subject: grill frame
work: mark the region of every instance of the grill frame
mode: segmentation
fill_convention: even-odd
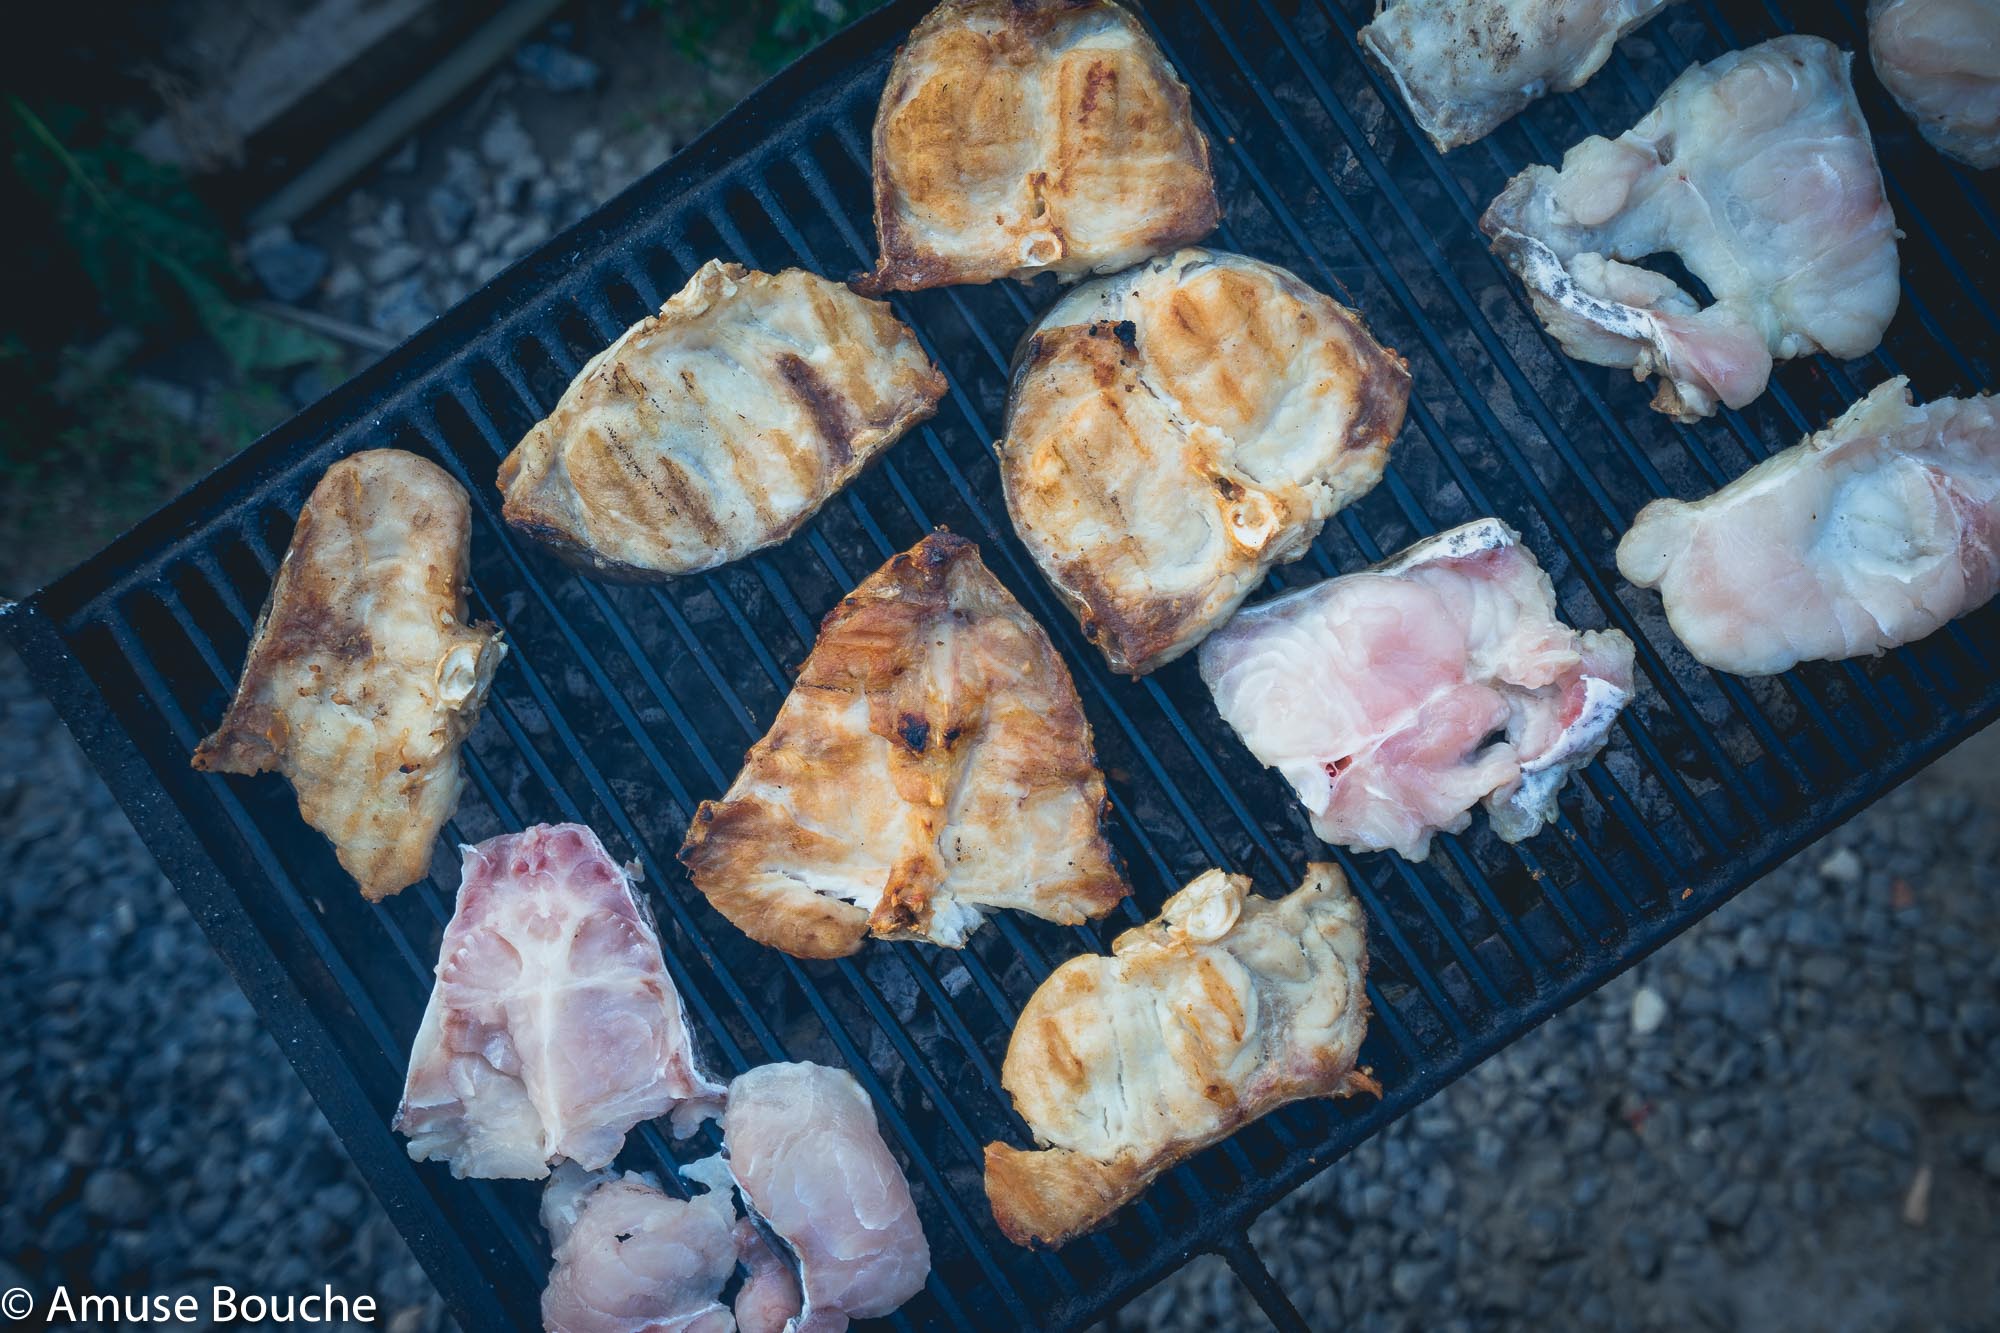
[[[1106,1232],[1051,1256],[1007,1247],[963,1177],[967,1150],[995,1131],[1027,1141],[991,1087],[1009,1011],[1060,954],[1098,946],[1205,864],[1252,870],[1263,892],[1287,890],[1313,844],[1288,797],[1220,727],[1185,661],[1139,684],[1112,682],[1012,538],[983,445],[997,426],[1009,330],[1051,299],[1050,283],[929,293],[896,302],[953,382],[940,415],[776,552],[659,591],[606,588],[575,577],[497,532],[491,472],[525,414],[548,410],[569,372],[712,252],[770,269],[800,262],[841,277],[872,259],[872,233],[855,194],[888,51],[929,4],[904,0],[862,20],[780,75],[673,160],[41,593],[0,615],[5,630],[241,984],[465,1328],[530,1327],[540,1275],[530,1187],[463,1182],[409,1162],[386,1124],[456,870],[440,855],[430,880],[366,912],[277,781],[193,774],[185,754],[218,715],[289,516],[334,457],[392,443],[439,460],[473,491],[475,607],[520,632],[475,741],[465,823],[584,817],[619,854],[640,853],[677,981],[725,1072],[778,1046],[861,1073],[911,1174],[942,1262],[930,1288],[891,1323],[1071,1327],[1105,1314],[1198,1252],[1222,1253],[1280,1329],[1306,1326],[1257,1258],[1245,1228],[1266,1205],[1473,1065],[1659,946],[1760,874],[2000,713],[2000,610],[1992,607],[1874,663],[1810,667],[1763,686],[1693,669],[1656,627],[1656,600],[1617,581],[1608,552],[1635,494],[1702,492],[1825,419],[1907,359],[1925,396],[1994,386],[2000,319],[1965,274],[1996,257],[2000,192],[1930,153],[1858,61],[1856,77],[1904,228],[1905,303],[1883,352],[1851,365],[1792,363],[1758,405],[1688,429],[1652,420],[1643,391],[1561,357],[1471,235],[1470,220],[1507,174],[1582,135],[1628,125],[1679,67],[1785,26],[1774,4],[1692,0],[1629,39],[1599,77],[1441,162],[1350,45],[1368,0],[1249,0],[1224,19],[1210,0],[1149,6],[1144,19],[1189,84],[1214,147],[1227,221],[1213,243],[1274,259],[1356,307],[1418,377],[1390,481],[1339,518],[1279,584],[1357,567],[1437,525],[1495,511],[1525,532],[1575,623],[1634,629],[1648,690],[1603,757],[1565,793],[1563,822],[1517,851],[1502,851],[1478,823],[1417,871],[1390,857],[1339,857],[1369,911],[1378,1018],[1366,1053],[1388,1086],[1380,1103],[1289,1107],[1174,1172]],[[1051,632],[1076,677],[1110,770],[1114,840],[1133,868],[1137,904],[1091,931],[996,920],[961,960],[922,947],[873,945],[857,961],[808,966],[742,947],[673,866],[674,823],[727,783],[833,600],[940,516],[978,542],[995,572]],[[1813,29],[1858,48],[1854,5],[1816,14]],[[626,1160],[653,1166],[667,1146],[647,1130]],[[597,697],[617,726],[576,707]]]

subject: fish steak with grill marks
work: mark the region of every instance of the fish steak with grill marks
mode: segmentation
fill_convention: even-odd
[[[710,569],[787,538],[911,426],[931,416],[947,385],[890,307],[799,269],[771,275],[711,260],[655,315],[644,318],[583,367],[555,408],[501,463],[498,478],[507,523],[593,573],[612,578],[658,579]]]

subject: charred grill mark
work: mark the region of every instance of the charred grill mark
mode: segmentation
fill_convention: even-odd
[[[846,468],[853,458],[852,444],[856,431],[846,398],[834,390],[805,359],[790,351],[777,354],[776,365],[787,386],[805,409],[822,441],[824,453],[835,471]]]
[[[1115,104],[1117,97],[1118,74],[1114,67],[1103,61],[1093,61],[1085,72],[1084,85],[1080,97],[1079,113],[1083,117],[1088,117],[1097,111],[1101,98]]]

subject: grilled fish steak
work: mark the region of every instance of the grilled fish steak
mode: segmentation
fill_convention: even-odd
[[[998,1226],[1015,1243],[1059,1244],[1097,1227],[1169,1167],[1289,1101],[1380,1091],[1374,1080],[1356,1065],[1367,1023],[1367,955],[1362,913],[1336,866],[1314,862],[1297,889],[1279,901],[1253,895],[1248,877],[1210,869],[1167,900],[1156,919],[1119,936],[1111,954],[1070,958],[1042,982],[1020,1015],[1003,1064],[1002,1081],[1042,1149],[1026,1152],[996,1141],[985,1148],[985,1184]]]
[[[1870,55],[1881,81],[1934,147],[1978,169],[2000,167],[2000,0],[1871,0],[1868,11]]]
[[[1694,503],[1659,499],[1642,510],[1617,548],[1619,571],[1639,586],[1659,588],[1673,631],[1698,661],[1740,675],[1772,674],[1807,660],[1834,660],[1880,652],[1922,638],[2000,591],[2000,397],[1989,395],[1913,406],[1905,379],[1898,377],[1881,385],[1821,432],[1773,456],[1718,491]]]
[[[947,384],[888,307],[800,269],[770,275],[711,260],[656,314],[640,321],[584,367],[548,418],[537,424],[499,467],[506,521],[584,568],[609,577],[656,579],[710,569],[787,538],[910,426],[930,417]]]
[[[332,841],[340,862],[371,901],[393,894],[426,875],[436,838],[458,803],[464,780],[458,751],[476,719],[505,648],[492,625],[467,623],[466,584],[471,510],[464,489],[437,465],[404,451],[374,450],[356,454],[331,466],[306,501],[252,638],[238,689],[221,723],[191,756],[196,770],[251,775],[275,769],[291,781],[303,818]]]
[[[1206,140],[1192,122],[1187,91],[1133,15],[1107,0],[947,0],[918,24],[893,64],[876,116],[873,152],[879,266],[856,284],[866,294],[1018,278],[1049,270],[1067,278],[1117,269],[1203,237],[1220,221]]]
[[[751,749],[739,774],[721,800],[702,802],[680,853],[696,885],[722,913],[754,939],[800,957],[837,957],[857,951],[868,935],[960,946],[988,908],[1006,907],[1068,924],[1103,915],[1129,892],[1098,826],[1105,795],[1088,724],[1066,669],[1046,634],[985,568],[972,542],[940,530],[889,561],[832,610],[770,732]]]
[[[630,878],[584,825],[542,825],[464,848],[464,871],[454,914],[443,935],[434,987],[415,1041],[396,1123],[414,1160],[445,1159],[456,1177],[541,1179],[553,1161],[566,1158],[591,1171],[610,1164],[633,1125],[672,1112],[681,1132],[717,1109],[723,1089],[701,1074],[679,994],[665,967],[658,934],[635,897]]]
[[[788,1327],[799,1333],[839,1333],[852,1318],[877,1318],[893,1312],[924,1286],[931,1269],[931,1252],[904,1173],[882,1139],[872,1100],[849,1072],[810,1063],[776,1063],[754,1067],[731,1082],[723,1125],[729,1168],[749,1209],[769,1226],[797,1259],[801,1301]],[[739,1298],[739,1314],[749,1312]]]
[[[1355,314],[1280,268],[1235,254],[1188,249],[1080,288],[1053,307],[1029,335],[1017,357],[999,463],[1009,512],[1026,547],[1115,671],[1139,675],[1179,657],[1227,618],[1273,566],[1302,556],[1328,517],[1378,483],[1408,402],[1409,374],[1401,358],[1377,344]]]
[[[1851,57],[1821,38],[1791,35],[1733,52],[1682,73],[1638,124],[1616,139],[1590,137],[1569,150],[1560,169],[1534,165],[1512,179],[1480,220],[1494,250],[1524,283],[1539,318],[1570,356],[1596,364],[1630,369],[1636,379],[1660,376],[1654,408],[1686,422],[1710,415],[1722,404],[1740,408],[1764,392],[1774,362],[1822,351],[1843,359],[1863,356],[1879,343],[1901,299],[1895,221],[1850,77]],[[1676,253],[1716,298],[1706,308],[1667,277],[1638,263],[1664,251]]]
[[[1580,88],[1602,67],[1618,40],[1651,19],[1672,0],[1389,0],[1357,37],[1362,50],[1385,70],[1408,103],[1421,128],[1441,152],[1479,140],[1549,91],[1566,92]]]
[[[1553,584],[1514,532],[1489,518],[1428,538],[1374,568],[1322,581],[1248,608],[1201,648],[1201,672],[1222,715],[1258,759],[1277,768],[1298,794],[1322,840],[1358,851],[1393,849],[1412,860],[1427,856],[1434,833],[1463,831],[1475,804],[1484,803],[1498,837],[1519,842],[1556,817],[1557,793],[1569,773],[1593,759],[1633,691],[1633,645],[1618,630],[1578,632],[1557,619]]]

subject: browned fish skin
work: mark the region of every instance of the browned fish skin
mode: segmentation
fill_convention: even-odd
[[[1379,1084],[1356,1064],[1370,1013],[1364,986],[1368,963],[1362,911],[1336,866],[1314,862],[1297,890],[1277,901],[1255,895],[1247,877],[1210,869],[1167,900],[1157,918],[1118,936],[1111,956],[1084,954],[1057,967],[1025,1005],[1009,1043],[1001,1080],[1041,1147],[1027,1152],[997,1141],[985,1148],[985,1184],[997,1225],[1015,1244],[1059,1244],[1098,1227],[1163,1171],[1288,1101],[1379,1092]]]
[[[918,24],[891,69],[874,124],[873,161],[880,260],[855,286],[866,294],[1027,277],[1046,269],[1069,277],[1113,270],[1199,239],[1220,219],[1206,140],[1192,122],[1187,91],[1133,15],[1106,0],[946,0]]]
[[[985,907],[1010,907],[1067,924],[1103,915],[1129,892],[1098,826],[1106,792],[1074,685],[1045,633],[986,569],[973,543],[941,529],[892,559],[833,609],[771,731],[753,747],[724,798],[701,804],[680,854],[696,885],[722,913],[754,939],[801,957],[830,958],[854,953],[869,935],[961,946]]]
[[[905,326],[883,305],[800,269],[771,275],[711,260],[655,315],[640,321],[583,368],[555,408],[502,463],[498,475],[507,523],[593,573],[612,578],[658,579],[709,569],[785,539],[912,425],[930,416],[947,386]]]
[[[455,808],[464,782],[458,754],[505,650],[493,625],[465,623],[471,506],[462,487],[438,466],[405,451],[375,450],[356,454],[330,467],[304,506],[253,638],[237,692],[219,728],[198,746],[191,760],[196,769],[250,775],[275,769],[291,780],[304,819],[332,841],[340,861],[371,901],[393,894],[425,875],[436,836]]]
[[[1049,311],[1024,344],[1015,367],[999,464],[1010,517],[1039,566],[1116,671],[1138,676],[1175,659],[1226,619],[1272,566],[1301,557],[1329,516],[1379,482],[1407,404],[1410,377],[1403,359],[1376,343],[1356,315],[1286,271],[1239,255],[1190,248],[1079,288]]]

